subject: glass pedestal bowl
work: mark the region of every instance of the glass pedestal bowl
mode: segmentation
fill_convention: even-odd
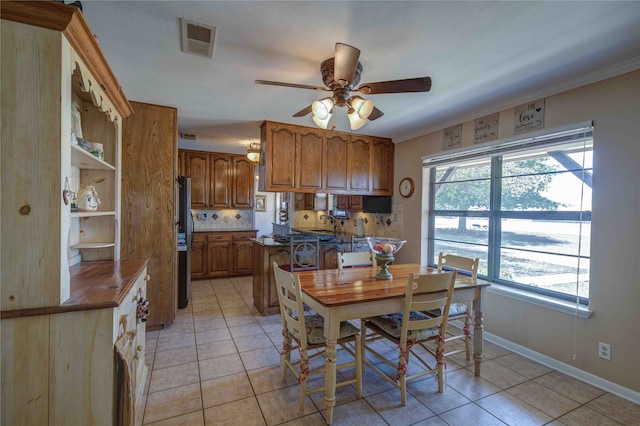
[[[377,262],[381,268],[376,277],[384,279],[392,279],[392,274],[389,273],[388,268],[388,263],[393,262],[395,253],[398,252],[406,241],[397,238],[377,237],[368,237],[367,241],[371,250],[375,253]]]

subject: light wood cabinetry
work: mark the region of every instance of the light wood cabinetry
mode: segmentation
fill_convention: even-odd
[[[184,150],[179,150],[179,157],[184,156],[184,169],[180,174],[191,178],[191,207],[195,209],[253,209],[254,181],[254,163],[250,162],[244,155],[240,155]]]
[[[136,406],[141,407],[147,372],[145,361],[145,324],[137,318],[137,301],[144,296],[147,278],[146,261],[137,259],[117,262],[88,262],[70,268],[79,294],[61,306],[29,310],[13,317],[11,312],[2,312],[2,398],[1,423],[9,425],[44,425],[49,424],[72,425],[115,425],[118,407],[115,403],[117,381],[123,378],[117,376],[114,358],[114,343],[125,334],[129,340],[127,348],[131,362],[131,383]],[[137,416],[141,416],[141,409],[136,409]]]
[[[118,89],[117,83],[77,9],[57,4],[3,2],[2,6],[2,91],[1,108],[3,116],[1,157],[2,161],[2,310],[59,305],[70,297],[69,265],[82,260],[117,260],[119,253],[119,196],[121,119],[132,112],[128,102]],[[70,212],[70,206],[63,203],[63,191],[67,181],[71,190],[77,192],[82,184],[94,186],[102,202],[96,212]],[[72,109],[80,111],[84,139],[104,144],[104,162],[71,143]]]
[[[219,231],[215,232],[199,232],[195,234],[191,254],[191,279],[244,275],[251,274],[252,270],[251,245],[251,239],[256,237],[256,231]]]
[[[392,141],[388,139],[324,130],[308,127],[265,121],[261,128],[261,154],[259,166],[260,179],[259,184],[261,191],[322,192],[330,192],[336,194],[393,195],[393,163],[394,147]]]
[[[177,140],[177,108],[137,102],[131,102],[135,113],[126,118],[123,125],[122,168],[122,231],[121,258],[150,258],[149,273],[152,278],[147,287],[148,299],[153,307],[147,323],[149,327],[173,323],[177,307],[177,268],[176,249],[177,221],[175,209]],[[154,149],[148,149],[151,143]]]
[[[145,325],[136,320],[137,299],[146,295],[146,259],[120,261],[122,121],[131,113],[131,107],[78,8],[57,2],[17,2],[1,1],[1,12],[2,138],[1,151],[2,223],[1,256],[1,322],[2,372],[0,424],[77,424],[114,425],[117,413],[114,344],[118,337],[129,331],[133,378],[137,383],[136,396],[141,397],[146,377],[144,358]],[[69,189],[77,193],[82,185],[93,186],[101,202],[96,211],[72,212],[63,195]],[[105,159],[99,159],[72,143],[72,128],[86,140],[103,145]]]

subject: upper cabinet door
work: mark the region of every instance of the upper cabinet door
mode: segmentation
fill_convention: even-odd
[[[232,156],[220,154],[210,155],[210,171],[211,175],[210,184],[210,207],[216,209],[233,208],[232,193],[232,173],[233,165]]]
[[[233,193],[233,204],[235,209],[250,209],[253,207],[254,183],[254,171],[255,165],[244,156],[233,156],[233,174],[234,178]]]
[[[266,144],[266,175],[265,179],[266,191],[274,191],[289,190],[295,186],[295,163],[296,141],[296,127],[292,126],[281,126],[276,123],[266,123],[262,127],[263,136],[262,139]]]
[[[372,143],[372,157],[371,190],[374,195],[393,195],[394,187],[393,183],[394,169],[394,146],[393,142],[387,139],[377,138],[373,138]]]
[[[323,136],[322,132],[311,128],[300,128],[298,135],[296,147],[296,169],[297,173],[296,180],[296,187],[301,189],[322,190],[323,155]]]
[[[205,208],[209,207],[209,155],[205,153],[195,152],[188,152],[185,157],[186,169],[186,173],[191,179],[191,208]]]
[[[326,137],[325,153],[326,152],[325,188],[328,192],[337,191],[347,191],[347,182],[348,160],[347,156],[348,148],[348,137],[340,134],[334,134]]]
[[[348,161],[349,167],[348,176],[349,180],[348,183],[349,185],[348,190],[356,192],[362,192],[367,193],[371,190],[370,185],[371,159],[371,138],[363,136],[351,135],[349,142]]]

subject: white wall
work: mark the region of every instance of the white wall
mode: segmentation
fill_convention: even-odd
[[[485,330],[499,337],[623,387],[632,398],[638,400],[640,396],[640,275],[638,268],[640,251],[640,70],[546,98],[545,128],[550,129],[590,120],[594,121],[594,153],[591,261],[590,308],[594,313],[590,318],[584,319],[495,294],[489,294],[485,314]],[[403,221],[403,236],[408,242],[397,256],[399,262],[426,262],[426,254],[422,252],[423,241],[415,236],[421,234],[425,237],[426,213],[422,206],[423,195],[421,156],[441,152],[443,132],[439,131],[395,145],[395,182],[408,175],[416,181],[416,193],[408,200],[395,195],[394,202],[402,203]],[[513,109],[500,111],[499,140],[513,137]],[[612,344],[612,361],[598,359],[597,350],[599,341]],[[463,123],[463,146],[473,146],[473,121]]]

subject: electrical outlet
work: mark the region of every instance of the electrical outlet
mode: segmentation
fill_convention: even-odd
[[[603,359],[607,360],[611,360],[611,345],[605,343],[599,342],[598,351],[598,356]]]

